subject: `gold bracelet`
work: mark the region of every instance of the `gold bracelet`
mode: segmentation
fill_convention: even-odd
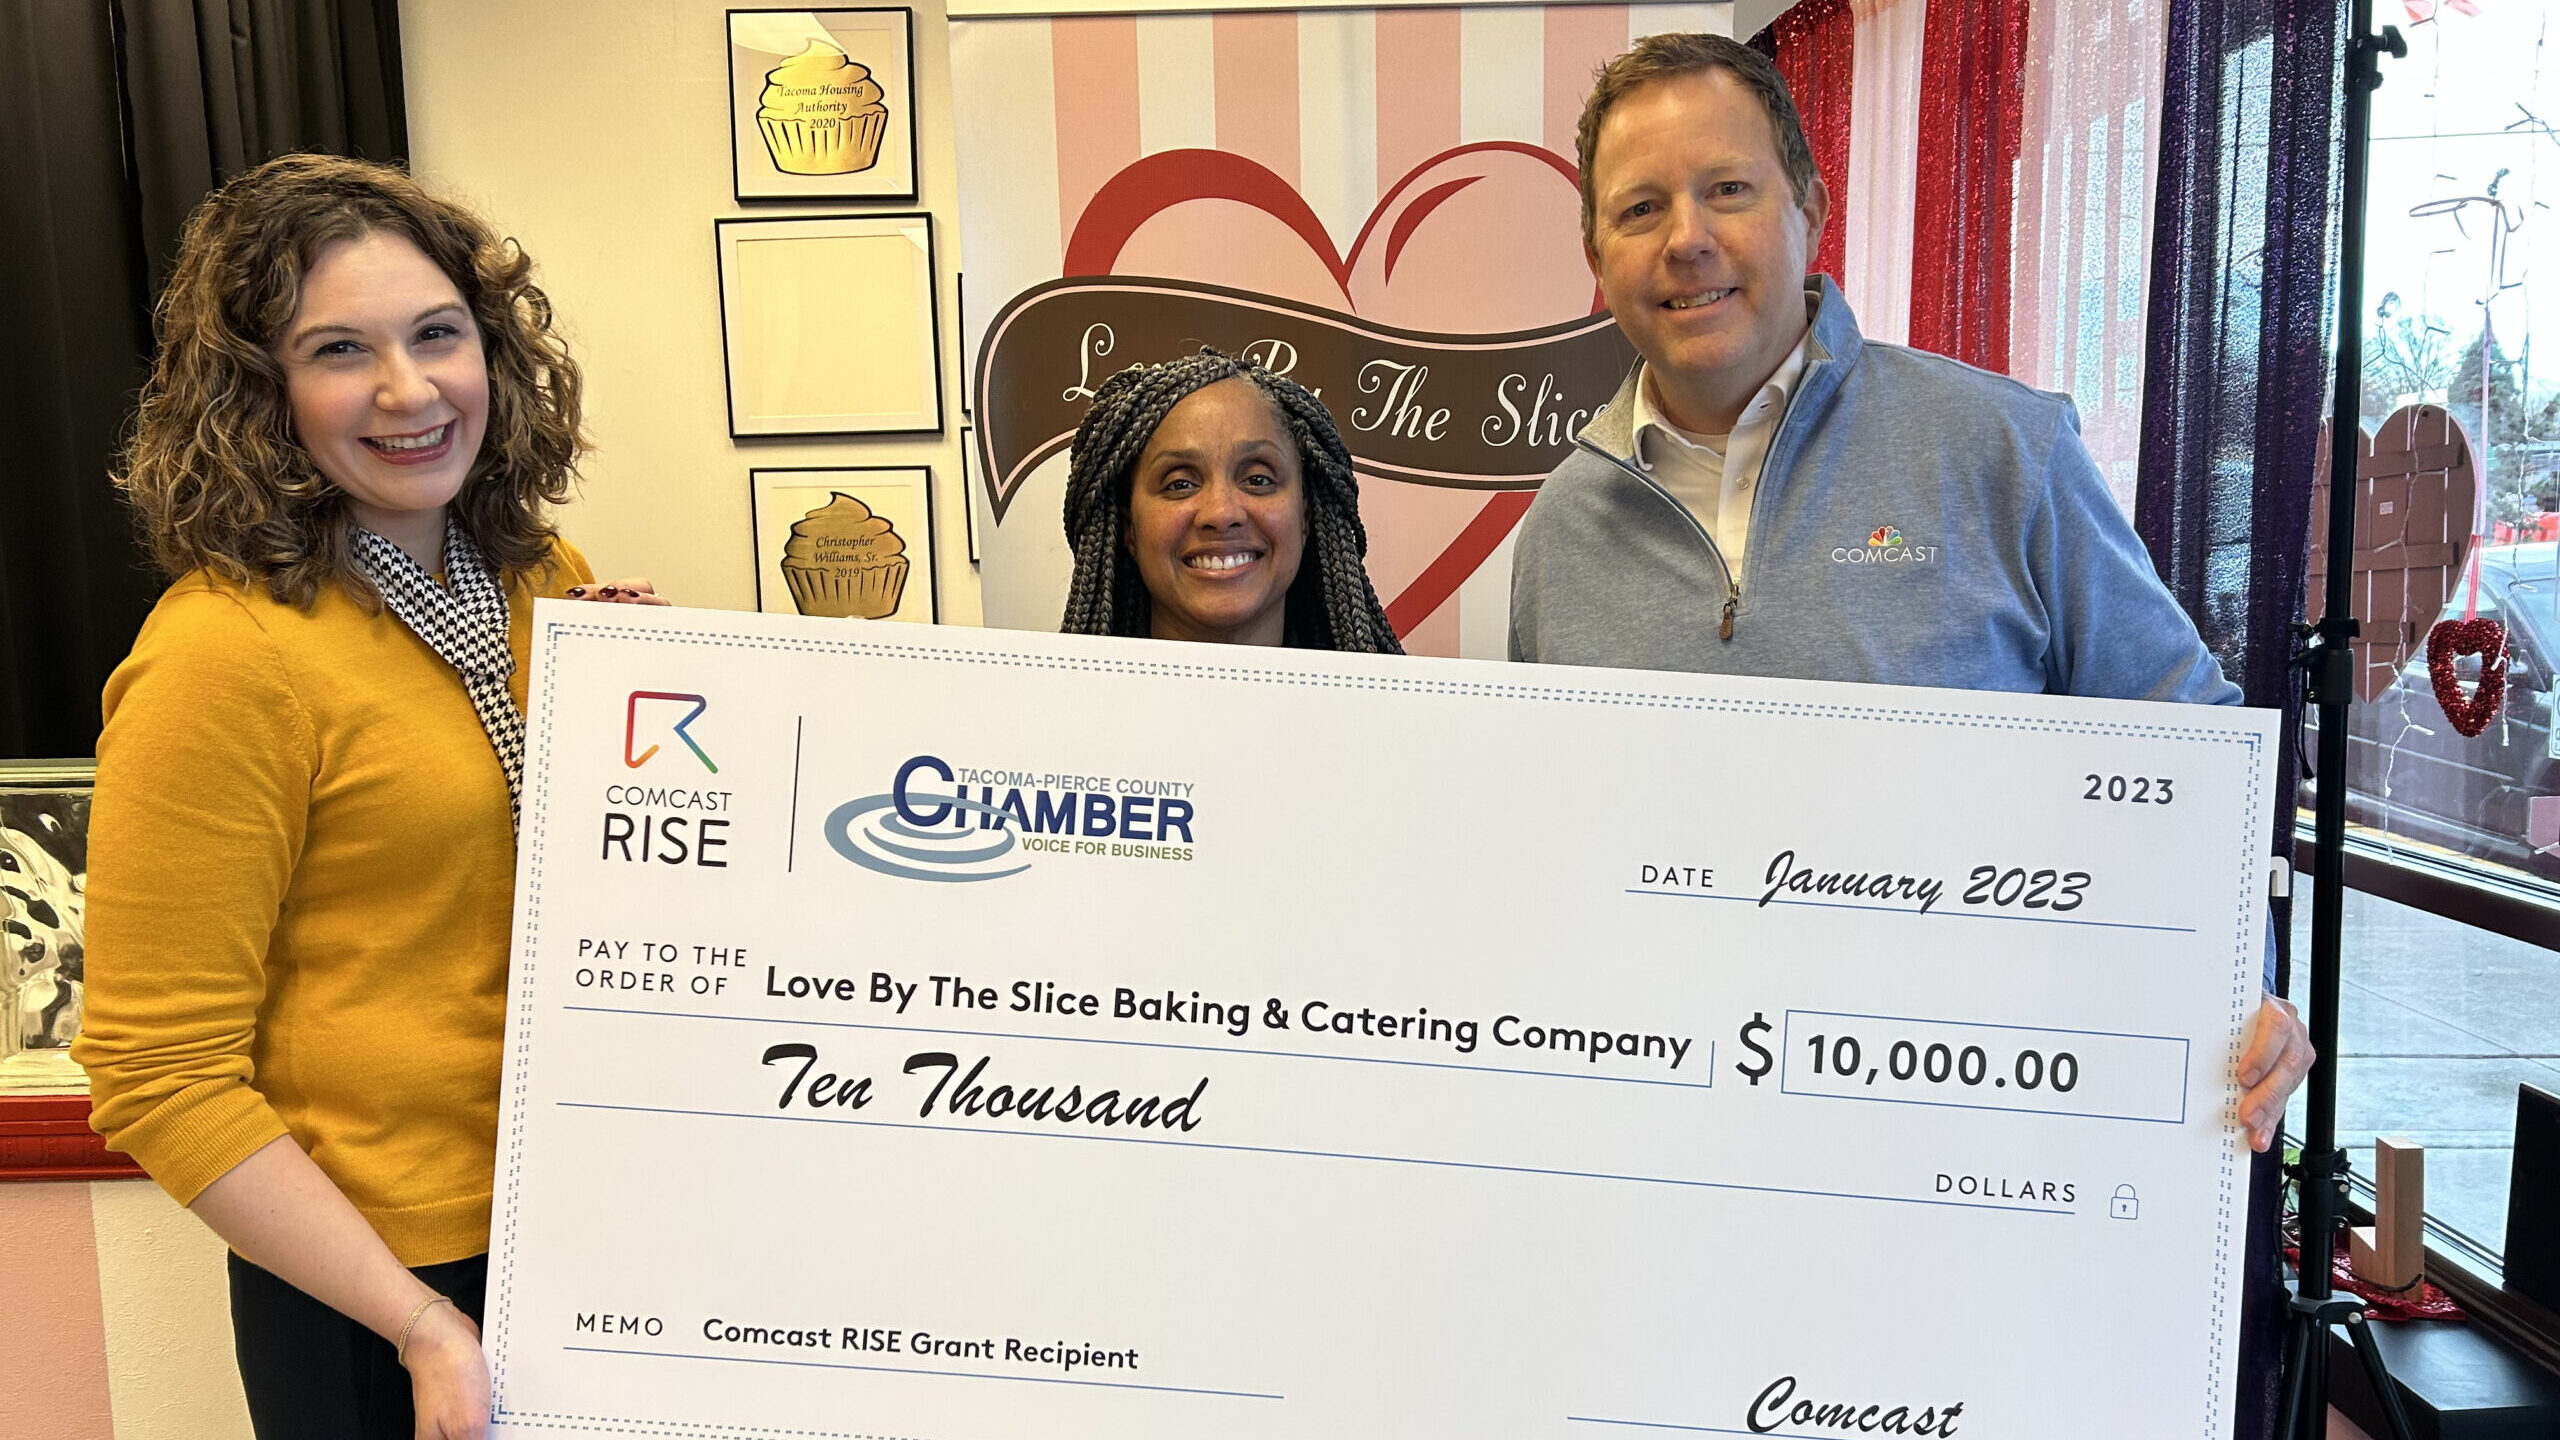
[[[414,1308],[402,1330],[395,1352],[397,1362],[405,1366],[405,1351],[416,1325],[427,1310],[440,1303],[451,1303],[450,1297],[442,1294],[432,1294]]]

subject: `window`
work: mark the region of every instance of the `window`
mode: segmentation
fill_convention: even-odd
[[[2560,366],[2533,364],[2537,332],[2560,344],[2560,60],[2549,50],[2555,6],[2388,6],[2410,45],[2406,59],[2385,59],[2374,102],[2365,262],[2363,425],[2372,434],[2409,406],[2440,406],[2462,430],[2483,499],[2435,524],[2420,472],[2390,518],[2380,489],[2366,499],[2367,549],[2479,535],[2458,566],[2413,561],[2408,581],[2368,585],[2361,618],[2380,667],[2351,711],[2347,802],[2351,829],[2340,1012],[2338,1138],[2368,1182],[2375,1134],[2403,1136],[2425,1144],[2431,1243],[2493,1275],[2504,1247],[2517,1084],[2560,1090],[2560,840],[2560,440]],[[2461,735],[2436,696],[2425,646],[2437,623],[2478,616],[2505,626],[2506,652],[2485,662],[2507,691],[2497,714],[2478,735]],[[2308,989],[2309,885],[2296,904],[2296,992]],[[2480,684],[2485,658],[2470,655],[2452,666],[2464,687]]]
[[[2560,954],[2351,888],[2345,892],[2339,1036],[2338,1143],[2349,1151],[2356,1175],[2370,1183],[2376,1135],[2406,1138],[2425,1146],[2427,1202],[2440,1250],[2448,1239],[2471,1258],[2492,1262],[2503,1252],[2518,1083],[2560,1092],[2560,1004],[2553,1004]],[[2308,956],[2311,907],[2306,885],[2294,911],[2296,957]],[[2297,959],[2292,998],[2301,1004],[2308,987],[2308,966]],[[2303,1134],[2303,1096],[2298,1093],[2287,1125],[2291,1135]]]

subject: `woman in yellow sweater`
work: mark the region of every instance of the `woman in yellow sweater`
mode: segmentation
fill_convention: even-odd
[[[468,211],[430,195],[397,170],[333,157],[294,155],[235,178],[192,216],[158,316],[160,348],[118,478],[171,585],[107,687],[91,839],[88,1016],[74,1053],[91,1075],[95,1126],[231,1245],[232,1307],[244,1388],[259,1436],[479,1436],[488,1424],[489,1383],[476,1323],[485,1279],[531,604],[540,595],[655,601],[644,582],[602,587],[544,516],[567,497],[580,451],[579,379],[524,255]]]

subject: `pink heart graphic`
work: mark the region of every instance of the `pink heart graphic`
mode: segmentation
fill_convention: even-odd
[[[1578,171],[1539,146],[1483,141],[1434,155],[1387,189],[1346,251],[1340,250],[1311,206],[1284,178],[1254,161],[1220,150],[1177,150],[1147,156],[1122,170],[1098,191],[1078,219],[1061,267],[1067,276],[1141,275],[1226,286],[1358,315],[1370,321],[1444,336],[1525,330],[1581,318],[1603,309],[1582,253]],[[1423,653],[1455,653],[1454,609],[1440,615],[1461,582],[1491,555],[1524,514],[1533,492],[1444,489],[1369,477],[1362,507],[1373,538],[1369,567],[1398,632]]]

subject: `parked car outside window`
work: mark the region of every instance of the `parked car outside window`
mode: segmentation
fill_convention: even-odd
[[[2476,614],[2503,622],[2507,633],[2507,691],[2499,712],[2480,735],[2466,738],[2455,729],[2436,700],[2423,642],[2376,701],[2350,706],[2348,819],[2355,824],[2560,883],[2560,852],[2539,851],[2531,842],[2532,799],[2560,796],[2560,758],[2554,755],[2555,661],[2560,656],[2560,546],[2548,542],[2484,547],[2479,552]],[[2472,606],[2467,570],[2440,619],[2460,620]],[[2467,685],[2478,682],[2483,659],[2466,655],[2456,662],[2455,673]],[[2316,757],[2316,711],[2306,711],[2304,754]],[[2308,808],[2313,790],[2306,779],[2301,803]],[[2560,810],[2560,797],[2545,803]]]

